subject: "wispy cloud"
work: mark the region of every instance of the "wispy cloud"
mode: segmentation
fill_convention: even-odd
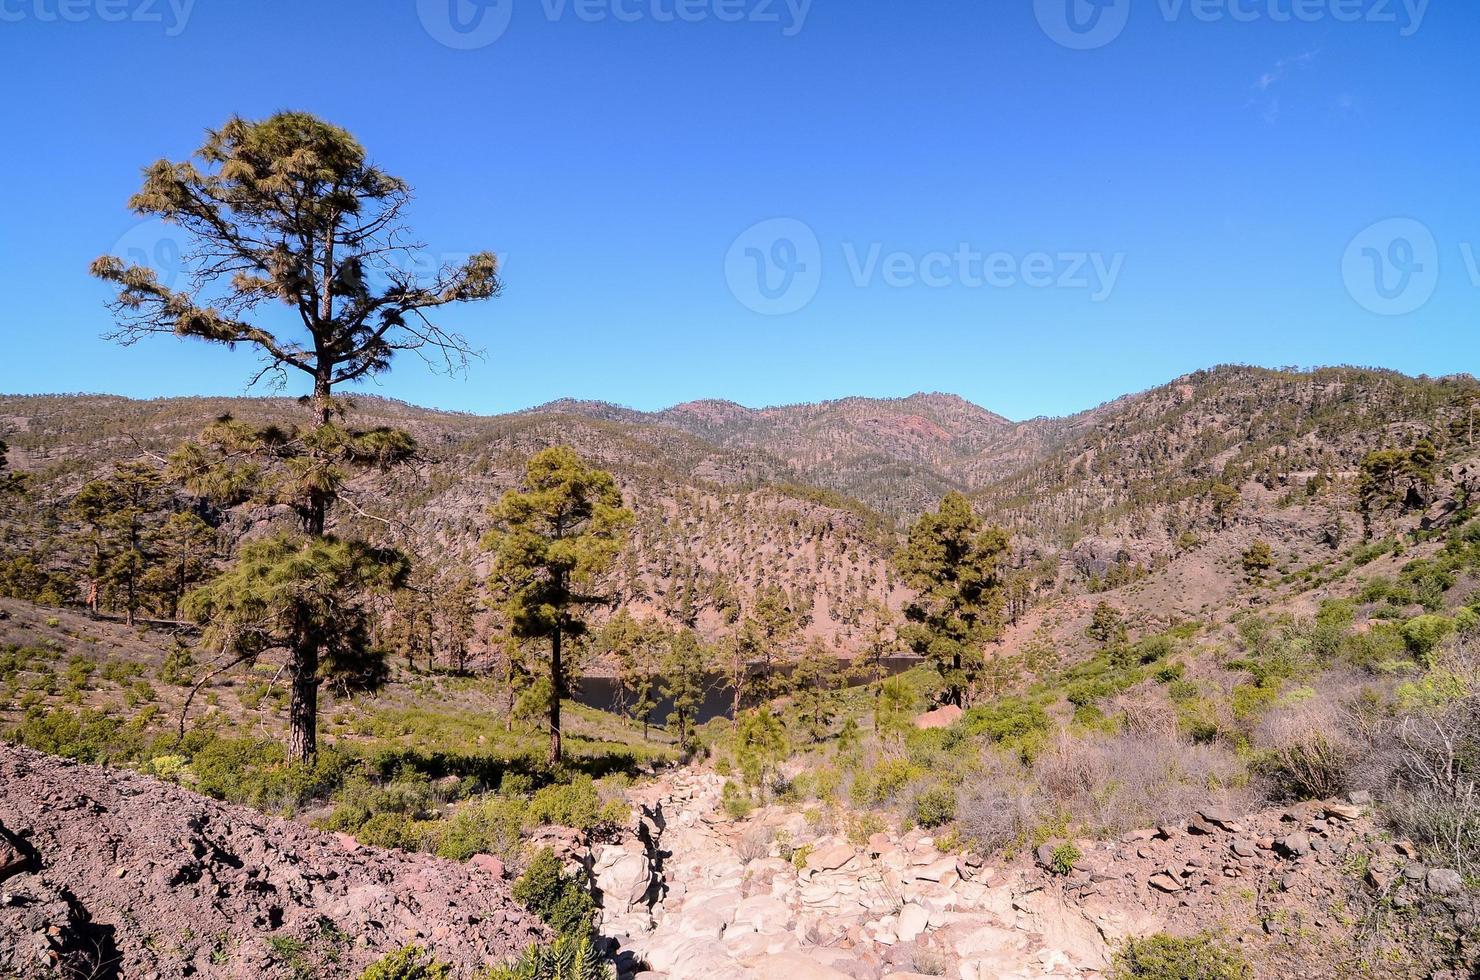
[[[1268,70],[1259,75],[1254,84],[1255,93],[1249,101],[1248,105],[1257,109],[1265,122],[1272,125],[1278,121],[1281,108],[1280,98],[1272,91],[1283,82],[1294,71],[1300,70],[1311,64],[1320,53],[1318,48],[1297,55],[1279,60]]]

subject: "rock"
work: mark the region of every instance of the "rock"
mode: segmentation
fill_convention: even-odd
[[[27,856],[6,837],[3,826],[0,826],[0,881],[26,869],[29,862]]]
[[[1239,857],[1255,857],[1258,853],[1258,848],[1255,842],[1246,838],[1235,838],[1230,845],[1232,852]]]
[[[931,863],[920,867],[915,872],[916,880],[946,884],[959,878],[956,858],[947,856]]]
[[[651,889],[653,876],[648,860],[644,855],[633,853],[624,853],[606,867],[596,872],[596,884],[602,895],[604,908],[620,912],[625,911],[643,902]]]
[[[1154,888],[1167,893],[1174,893],[1183,890],[1182,884],[1172,875],[1166,872],[1160,872],[1148,878],[1148,884]]]
[[[899,913],[899,919],[896,932],[900,941],[911,942],[925,932],[929,922],[929,912],[919,904],[911,903],[904,906]]]
[[[1197,814],[1205,822],[1224,830],[1232,831],[1237,829],[1237,816],[1228,808],[1224,806],[1208,806],[1198,810]]]
[[[1372,802],[1372,795],[1369,791],[1363,790],[1357,790],[1348,794],[1347,799],[1349,803],[1358,806],[1369,806]]]
[[[1464,890],[1464,882],[1459,873],[1451,869],[1434,868],[1429,870],[1425,879],[1428,890],[1433,893],[1441,895],[1453,895],[1458,894]]]
[[[814,871],[834,871],[844,867],[855,858],[855,853],[852,847],[842,842],[833,842],[814,849],[806,858],[806,867]]]
[[[1275,849],[1282,855],[1288,858],[1298,858],[1310,853],[1311,849],[1311,840],[1309,834],[1302,831],[1298,831],[1279,838],[1275,841]]]
[[[963,710],[959,706],[947,705],[916,717],[914,724],[918,729],[925,730],[947,728],[959,721],[963,714]]]
[[[504,863],[501,859],[495,856],[486,854],[476,854],[468,861],[471,866],[501,879],[506,875],[506,869]]]
[[[781,900],[771,895],[756,895],[742,901],[736,906],[733,923],[730,928],[735,931],[749,931],[757,933],[781,933],[787,931],[791,923],[791,912],[789,906]]]
[[[1362,814],[1362,807],[1357,805],[1337,803],[1329,803],[1324,806],[1324,811],[1327,817],[1344,822],[1352,822],[1358,820]]]

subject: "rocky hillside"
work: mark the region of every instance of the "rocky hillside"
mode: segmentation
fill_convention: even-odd
[[[0,976],[74,978],[352,976],[382,956],[410,944],[434,945],[442,957],[470,972],[518,954],[547,934],[544,926],[512,901],[507,882],[475,865],[362,847],[348,837],[323,834],[248,809],[220,804],[152,778],[119,770],[83,765],[0,744]]]
[[[951,489],[971,492],[984,514],[1012,529],[1027,593],[1040,599],[1118,585],[1179,561],[1197,547],[1247,539],[1272,528],[1299,525],[1298,538],[1337,534],[1336,546],[1350,545],[1363,519],[1357,512],[1356,470],[1367,453],[1429,439],[1439,452],[1443,486],[1417,508],[1436,521],[1480,484],[1471,460],[1480,387],[1468,375],[1436,380],[1350,367],[1291,372],[1224,366],[1069,417],[1014,423],[951,395],[923,394],[895,400],[860,399],[755,410],[724,402],[695,402],[648,414],[601,403],[565,401],[494,419],[432,411],[374,398],[357,399],[356,423],[406,427],[423,447],[420,465],[360,484],[353,495],[366,531],[479,576],[484,568],[478,546],[488,504],[516,481],[524,460],[540,447],[563,442],[615,472],[639,521],[618,583],[624,603],[647,614],[692,623],[714,638],[767,586],[780,586],[806,619],[806,631],[849,654],[867,641],[873,605],[898,607],[906,597],[887,565],[903,525]],[[33,475],[43,504],[26,526],[0,521],[9,540],[64,560],[70,528],[60,508],[83,481],[115,461],[165,452],[222,413],[253,421],[292,423],[302,408],[283,399],[177,399],[143,402],[100,396],[0,397],[0,436],[11,444],[12,465]],[[1219,513],[1213,488],[1220,483],[1239,491],[1236,505]],[[1218,589],[1236,585],[1240,576],[1219,571]]]

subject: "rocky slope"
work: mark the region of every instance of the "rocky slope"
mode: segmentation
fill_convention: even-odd
[[[1421,865],[1411,844],[1391,841],[1373,822],[1365,795],[1243,815],[1210,802],[1175,822],[1108,841],[1078,841],[1080,855],[1066,874],[1051,870],[1056,843],[1006,862],[942,850],[926,832],[876,833],[858,845],[811,813],[769,806],[740,821],[728,820],[719,810],[724,778],[708,772],[688,771],[663,777],[636,791],[642,831],[621,842],[567,850],[567,859],[589,871],[604,905],[601,930],[620,947],[623,971],[653,980],[873,980],[931,975],[972,980],[1103,977],[1122,938],[1166,931],[1182,935],[1214,929],[1247,955],[1260,976],[1338,977],[1346,974],[1366,932],[1413,932],[1412,949],[1431,943],[1453,949],[1477,921],[1475,901],[1454,871]],[[1391,963],[1395,976],[1428,975],[1417,963]]]
[[[544,927],[512,902],[506,882],[478,868],[414,854],[376,850],[239,807],[223,805],[136,773],[81,765],[0,744],[0,977],[123,978],[231,977],[258,980],[304,976],[356,976],[368,963],[407,944],[433,944],[440,956],[470,973],[519,952],[545,934]]]
[[[1436,380],[1354,368],[1288,371],[1223,366],[1066,418],[1012,422],[953,396],[934,394],[891,400],[862,399],[754,410],[723,402],[697,402],[650,414],[595,402],[559,402],[516,415],[488,418],[426,410],[375,398],[357,399],[355,422],[406,427],[423,447],[422,463],[353,487],[361,530],[480,577],[485,568],[478,546],[488,505],[518,480],[523,460],[543,446],[564,442],[615,473],[639,520],[617,584],[623,602],[640,613],[692,624],[713,639],[768,586],[780,586],[807,621],[805,632],[850,655],[869,642],[873,604],[899,607],[906,598],[887,561],[904,524],[949,490],[970,491],[983,515],[1012,529],[1027,598],[1076,594],[1198,556],[1226,553],[1225,544],[1293,526],[1301,542],[1344,526],[1348,545],[1362,522],[1355,512],[1354,473],[1366,452],[1427,437],[1436,441],[1449,469],[1475,455],[1474,431],[1480,388],[1468,375]],[[143,402],[100,396],[0,397],[0,436],[10,443],[13,466],[34,476],[39,511],[22,527],[0,518],[0,552],[21,545],[73,577],[83,562],[64,505],[85,478],[104,472],[112,462],[167,451],[223,412],[254,421],[288,423],[301,419],[301,407],[286,399],[177,399]],[[1220,481],[1242,494],[1235,514],[1216,517],[1210,490]],[[1449,478],[1448,505],[1460,498],[1459,483],[1480,491],[1480,474]],[[1239,575],[1203,569],[1221,594],[1234,590]]]

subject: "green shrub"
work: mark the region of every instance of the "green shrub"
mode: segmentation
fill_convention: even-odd
[[[1083,858],[1083,854],[1073,842],[1065,842],[1054,848],[1051,855],[1049,866],[1049,870],[1056,875],[1067,876],[1072,872],[1076,863]]]
[[[575,878],[566,874],[553,851],[547,848],[541,850],[521,877],[516,881],[513,891],[514,899],[545,921],[559,936],[588,936],[593,926],[595,910],[593,899],[580,885]]]
[[[522,800],[488,795],[480,800],[466,802],[457,808],[450,820],[434,832],[435,851],[439,856],[454,860],[465,860],[479,853],[494,854],[508,861],[516,856],[519,850],[527,806]]]
[[[451,980],[452,966],[435,960],[424,948],[417,946],[407,946],[385,956],[367,968],[360,976],[360,980]]]
[[[957,797],[955,791],[945,786],[935,786],[916,796],[914,807],[914,819],[919,826],[926,828],[937,828],[955,820],[957,811]]]
[[[516,963],[492,969],[487,975],[487,980],[609,980],[612,971],[602,961],[589,936],[561,936],[551,944],[529,948]]]
[[[1128,938],[1115,954],[1111,975],[1112,980],[1252,980],[1253,971],[1242,953],[1224,945],[1208,934],[1180,939],[1163,933],[1143,938]]]
[[[603,804],[594,782],[589,776],[579,775],[569,783],[548,785],[536,792],[530,802],[528,813],[530,821],[540,824],[554,824],[588,832],[613,826],[626,820],[627,812],[620,804]]]
[[[733,782],[727,781],[722,791],[722,803],[724,811],[731,820],[739,820],[749,815],[754,807],[750,794]]]

